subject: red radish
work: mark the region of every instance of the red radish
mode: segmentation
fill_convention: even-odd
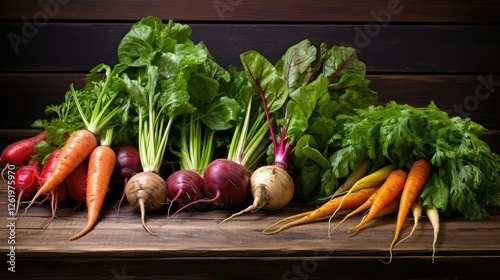
[[[57,206],[66,203],[70,197],[66,185],[64,181],[48,193],[44,193],[45,199],[51,201],[51,205],[53,216],[54,217]],[[53,170],[57,160],[60,154],[61,150],[57,149],[50,153],[41,171],[40,177],[38,181],[37,189],[40,190],[47,179],[51,174]]]
[[[11,164],[17,167],[24,165],[26,165],[30,162],[31,158],[35,153],[34,148],[36,144],[44,140],[47,132],[43,131],[38,134],[32,137],[20,140],[9,145],[4,149],[0,156],[2,165],[5,166]]]
[[[119,192],[121,192],[121,197],[117,204],[117,212],[119,213],[121,205],[125,197],[125,187],[129,179],[134,175],[143,171],[138,150],[133,146],[129,144],[118,144],[113,147],[116,157],[116,163],[113,176],[115,181],[118,182],[120,187]]]
[[[173,204],[175,204],[182,208],[184,206],[191,202],[199,200],[203,198],[203,178],[196,172],[192,170],[180,170],[173,173],[167,178],[166,183],[168,191],[168,198],[170,199],[170,203],[168,213],[170,213],[170,209]],[[171,216],[173,216],[178,213],[178,210],[175,214]]]
[[[37,186],[41,171],[40,167],[38,162],[30,162],[29,164],[21,167],[17,169],[14,173],[14,188],[18,199],[16,207],[16,214],[17,214],[21,200],[30,200],[35,194],[37,190]]]
[[[85,202],[86,194],[87,181],[88,167],[89,163],[87,158],[73,171],[69,174],[65,181],[69,195],[76,203],[81,203]]]

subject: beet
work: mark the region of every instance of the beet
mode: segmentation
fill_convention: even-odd
[[[223,208],[233,208],[241,205],[249,196],[249,175],[246,169],[241,165],[234,161],[227,159],[216,159],[207,166],[204,172],[204,193],[206,197],[213,201],[211,202]]]

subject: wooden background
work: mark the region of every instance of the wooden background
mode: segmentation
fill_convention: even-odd
[[[230,64],[240,66],[239,54],[250,49],[257,50],[275,62],[290,45],[307,38],[317,45],[325,41],[329,46],[339,44],[355,47],[361,60],[366,63],[368,77],[372,82],[371,88],[378,92],[381,105],[390,100],[423,107],[433,100],[449,114],[470,117],[490,130],[484,137],[495,152],[500,153],[500,5],[500,1],[392,0],[176,0],[2,0],[0,4],[0,150],[15,140],[32,135],[36,132],[29,127],[35,119],[45,117],[44,110],[47,105],[60,103],[71,82],[80,87],[90,68],[100,63],[116,64],[118,44],[131,25],[143,17],[151,15],[188,24],[193,28],[193,41],[204,41],[218,62],[225,66]],[[319,238],[324,225],[320,223],[290,231],[271,239],[264,239],[258,230],[277,218],[296,213],[296,208],[287,208],[277,216],[267,217],[265,211],[243,217],[224,230],[214,228],[214,221],[227,216],[228,212],[211,212],[199,219],[173,220],[182,227],[165,227],[164,243],[158,243],[157,238],[146,235],[138,222],[138,214],[132,209],[125,207],[119,223],[112,209],[103,210],[101,221],[90,235],[72,243],[66,241],[67,236],[81,227],[86,213],[81,207],[75,214],[70,208],[62,208],[58,217],[42,236],[39,231],[50,215],[48,208],[39,207],[17,224],[19,264],[19,276],[34,277],[42,272],[56,279],[88,279],[98,274],[101,279],[124,279],[123,274],[151,276],[156,279],[167,279],[166,272],[174,276],[170,279],[223,279],[219,271],[240,279],[277,279],[295,265],[314,264],[313,253],[331,250],[332,255],[320,259],[318,270],[307,279],[404,279],[487,279],[498,270],[496,266],[499,262],[498,210],[491,220],[470,224],[457,218],[443,222],[436,263],[430,264],[431,226],[423,221],[417,239],[411,239],[397,250],[398,258],[390,267],[379,261],[387,256],[387,239],[393,229],[393,222],[387,221],[367,232],[368,238],[356,243],[338,236],[331,244],[335,249],[310,240],[311,236]],[[0,234],[3,257],[5,252],[8,228],[2,227]],[[6,199],[1,199],[0,208],[2,217],[7,212]],[[161,224],[161,215],[148,218]],[[3,266],[0,277],[6,272]]]
[[[29,125],[36,119],[45,117],[44,110],[47,105],[60,103],[70,84],[82,85],[84,77],[92,67],[102,62],[113,65],[117,62],[117,45],[133,23],[148,15],[190,24],[193,30],[192,40],[205,42],[216,59],[223,65],[240,65],[239,54],[250,49],[256,49],[274,62],[294,43],[307,38],[317,45],[324,41],[329,45],[348,45],[356,48],[362,61],[366,63],[368,78],[373,81],[371,87],[379,93],[380,104],[392,100],[417,106],[425,106],[433,99],[441,109],[463,117],[470,117],[490,130],[484,138],[497,153],[500,149],[500,119],[498,115],[500,79],[500,1],[469,1],[353,0],[349,1],[289,0],[268,1],[230,0],[186,0],[180,1],[148,0],[111,1],[107,0],[19,0],[0,2],[0,86],[3,109],[0,114],[0,148],[16,139],[34,134]]]

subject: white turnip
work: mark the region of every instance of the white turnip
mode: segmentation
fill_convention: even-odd
[[[133,206],[135,209],[139,209],[141,213],[141,219],[143,227],[151,234],[154,235],[145,224],[145,213],[149,211],[155,211],[161,208],[166,203],[167,195],[167,190],[165,180],[156,173],[154,172],[145,171],[136,174],[132,176],[125,187],[125,195],[129,204]]]
[[[252,211],[256,211],[260,209],[271,211],[279,210],[288,204],[294,196],[294,183],[289,173],[285,169],[278,165],[266,165],[260,167],[253,172],[250,178],[250,192],[254,200],[251,205],[239,212],[232,215],[221,222],[222,223],[236,216]]]

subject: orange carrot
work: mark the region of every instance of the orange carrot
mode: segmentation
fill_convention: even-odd
[[[368,209],[372,206],[373,202],[373,200],[378,190],[380,190],[380,188],[379,188],[361,205],[360,206],[349,213],[339,222],[337,224],[334,228],[329,231],[329,234],[334,231],[337,227],[351,217],[363,211]]]
[[[356,227],[351,227],[348,231],[354,230],[355,229],[359,230],[368,222],[375,218],[378,213],[385,207],[400,195],[403,189],[405,182],[407,178],[407,173],[400,169],[398,169],[391,172],[387,179],[381,187],[374,198],[373,203],[366,215],[364,215],[360,223]]]
[[[396,226],[394,238],[390,246],[390,258],[389,262],[393,261],[392,260],[392,250],[395,244],[398,239],[404,223],[409,212],[413,204],[416,200],[421,191],[431,174],[431,164],[427,160],[423,159],[419,159],[413,163],[408,175],[401,194],[401,198],[396,222]]]
[[[64,181],[69,174],[82,162],[87,158],[92,151],[97,145],[97,140],[94,134],[88,130],[76,130],[70,137],[62,149],[60,154],[50,175],[32,199],[28,206],[26,207],[25,211],[43,194],[49,192]]]
[[[390,174],[395,168],[390,164],[385,166],[370,174],[363,177],[354,183],[354,185],[345,192],[338,195],[344,194],[343,198],[347,197],[344,195],[352,192],[360,190],[364,188],[379,186],[387,179]],[[338,210],[333,213],[332,216],[336,214],[336,213],[342,206],[342,200],[339,205]]]
[[[109,183],[112,174],[116,163],[116,156],[112,148],[108,146],[102,145],[95,148],[92,152],[89,159],[88,176],[87,180],[86,197],[87,208],[88,214],[86,226],[84,228],[81,232],[71,237],[70,240],[78,239],[90,231],[97,221],[101,209],[106,195],[108,191]]]
[[[399,210],[399,207],[401,196],[400,194],[397,198],[392,201],[387,205],[379,212],[375,215],[375,218],[377,218],[389,215],[395,213]]]
[[[291,227],[312,222],[318,219],[326,217],[332,214],[339,208],[341,201],[343,201],[342,205],[340,210],[349,209],[357,207],[362,204],[376,191],[377,187],[370,187],[372,188],[367,188],[348,194],[346,198],[343,196],[336,197],[330,200],[318,208],[312,211],[306,213],[295,215],[291,217],[285,218],[271,225],[262,231],[267,234],[275,234]],[[272,232],[268,232],[269,229],[283,222],[291,219],[292,218],[302,218],[284,225],[277,230]]]

